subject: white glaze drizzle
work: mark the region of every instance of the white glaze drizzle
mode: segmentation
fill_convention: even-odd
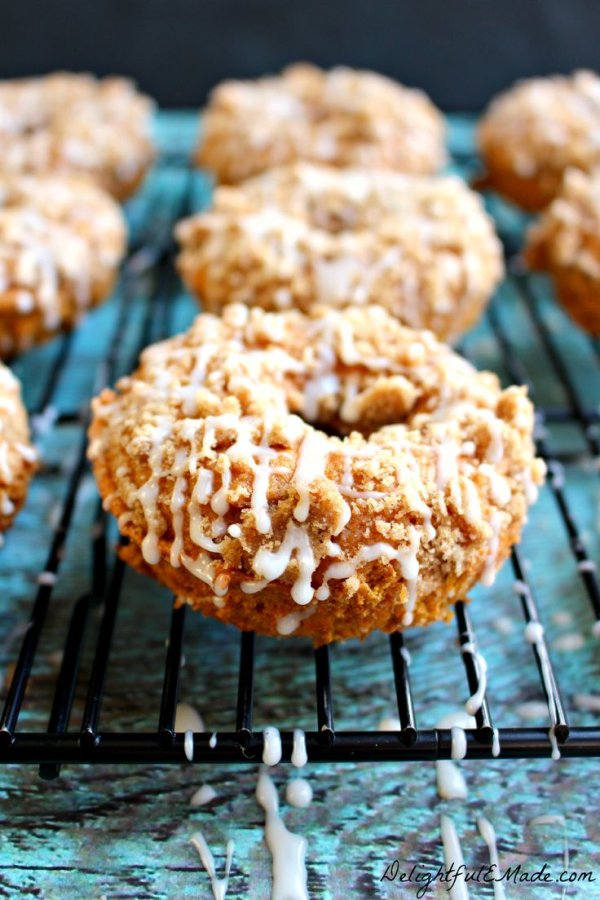
[[[502,523],[502,518],[500,513],[495,509],[490,516],[490,524],[492,531],[489,543],[488,553],[480,580],[483,585],[490,586],[495,582],[498,555],[500,544],[500,531]]]
[[[471,641],[461,645],[461,654],[469,653],[472,657],[477,671],[478,685],[477,689],[473,695],[469,697],[465,704],[465,710],[469,715],[473,715],[481,708],[487,687],[487,663],[484,656],[480,653]]]
[[[460,842],[453,820],[447,815],[441,815],[441,832],[445,866],[448,870],[453,864],[456,869],[464,865],[464,859]],[[453,885],[449,890],[449,897],[453,900],[468,900],[470,894],[463,874],[456,879]]]
[[[288,636],[296,632],[302,621],[313,615],[316,610],[315,606],[306,609],[296,611],[279,618],[276,623],[277,633],[283,636]]]
[[[225,874],[223,879],[217,879],[213,855],[202,833],[197,832],[192,835],[190,841],[197,851],[201,861],[210,879],[213,896],[214,900],[225,900],[228,887],[231,868],[235,846],[233,840],[228,840],[226,848],[226,853]]]
[[[151,474],[147,480],[136,492],[136,497],[140,503],[146,520],[147,531],[141,543],[141,549],[144,560],[151,565],[157,564],[160,559],[160,552],[156,527],[156,520],[159,485],[165,442],[172,432],[172,423],[167,416],[159,418],[152,431],[151,446],[148,461]]]
[[[487,846],[489,854],[490,866],[494,867],[494,879],[493,884],[494,900],[505,900],[506,895],[502,881],[499,880],[501,877],[495,831],[490,821],[481,815],[477,820],[477,826],[480,834]]]
[[[406,609],[403,620],[405,625],[411,624],[417,595],[417,583],[419,568],[417,556],[420,540],[420,533],[413,527],[409,546],[396,548],[384,542],[380,542],[362,547],[352,559],[334,563],[325,571],[322,584],[316,592],[317,600],[325,600],[329,595],[328,581],[332,579],[347,579],[355,575],[358,567],[363,563],[384,558],[390,561],[395,560],[400,564],[401,573],[407,584],[408,593]]]
[[[308,760],[306,745],[305,734],[302,729],[294,729],[293,736],[293,746],[291,758],[292,764],[297,768],[302,768],[307,764]]]
[[[541,623],[535,619],[526,624],[524,631],[526,640],[536,647],[537,652],[540,663],[541,674],[547,696],[549,700],[547,708],[551,718],[551,726],[548,732],[549,741],[551,746],[551,758],[556,761],[562,757],[556,736],[556,729],[559,713],[554,700],[554,692],[547,653],[544,642],[544,629]],[[528,586],[523,584],[523,588],[529,592]]]
[[[263,732],[263,753],[262,758],[265,765],[274,766],[280,762],[282,754],[281,736],[279,730],[273,726],[267,726]]]
[[[525,637],[528,642],[532,644],[538,644],[544,635],[544,628],[540,622],[532,620],[526,624],[524,631]]]
[[[297,458],[293,481],[299,496],[298,501],[293,512],[295,519],[299,522],[305,522],[308,517],[310,506],[310,486],[318,478],[324,476],[329,450],[328,441],[324,435],[317,431],[308,431],[300,446]]]
[[[189,762],[193,762],[194,752],[194,733],[190,730],[186,730],[184,736],[184,752],[186,757]]]
[[[465,757],[467,748],[465,730],[476,727],[475,719],[462,710],[448,712],[436,724],[436,728],[443,729],[451,729],[451,760],[436,760],[436,779],[438,795],[443,799],[451,800],[455,799],[462,800],[466,799],[468,792],[466,781],[462,773],[454,761]]]
[[[308,533],[301,527],[290,520],[287,525],[286,532],[278,550],[272,551],[262,547],[257,551],[253,561],[254,571],[268,582],[275,580],[283,574],[289,565],[294,552],[299,572],[291,591],[291,595],[295,602],[301,605],[306,605],[311,601],[314,592],[311,583],[312,576],[317,565]]]
[[[498,728],[494,728],[492,733],[493,735],[491,753],[494,758],[499,757],[501,750],[500,737]]]
[[[272,857],[273,882],[270,900],[308,900],[307,885],[307,876],[305,863],[306,839],[287,830],[280,816],[277,792],[272,780],[265,771],[260,771],[256,793],[257,800],[265,812],[265,834],[266,842]]]

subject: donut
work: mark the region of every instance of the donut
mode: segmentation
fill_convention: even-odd
[[[19,381],[5,365],[0,362],[0,532],[7,530],[24,502],[30,480],[37,466],[37,454],[30,442],[27,415],[22,401]]]
[[[486,172],[478,184],[493,189],[526,210],[537,211],[547,206],[559,191],[565,170],[571,167],[589,172],[600,163],[600,79],[594,72],[581,70],[568,75],[524,80],[492,101],[479,126],[478,141]]]
[[[297,64],[287,68],[279,75],[251,81],[225,81],[213,90],[201,120],[200,140],[195,156],[198,165],[212,170],[220,183],[236,183],[271,167],[301,159],[341,167],[378,167],[420,174],[432,173],[446,163],[444,118],[423,92],[404,87],[379,74],[339,67],[326,72],[309,64]]]
[[[118,199],[123,200],[136,191],[153,159],[150,125],[151,101],[137,91],[129,80],[114,77],[98,79],[86,74],[56,73],[43,77],[0,81],[0,172],[9,173],[64,172],[85,174]]]
[[[113,512],[128,543],[122,551],[124,559],[139,571],[152,575],[194,608],[240,628],[268,635],[305,635],[319,645],[380,630],[387,632],[448,618],[452,607],[480,579],[488,583],[518,537],[528,508],[543,477],[543,462],[535,459],[532,441],[533,409],[522,387],[501,390],[495,374],[480,373],[430,333],[406,328],[380,307],[271,313],[233,303],[219,317],[201,313],[188,332],[145,349],[138,370],[94,399],[89,454],[105,508]]]
[[[86,179],[71,175],[30,175],[4,176],[0,174],[0,355],[7,357],[71,328],[86,310],[96,305],[111,292],[126,245],[126,229],[121,209],[111,197]]]
[[[431,329],[442,339],[453,339],[475,323],[503,273],[502,248],[479,197],[457,177],[409,176],[389,171],[339,170],[302,162],[275,169],[233,187],[217,187],[212,208],[181,222],[175,231],[183,249],[178,259],[179,271],[191,291],[199,296],[206,311],[219,312],[228,302],[242,302],[272,311],[295,307],[307,312],[315,303],[337,307],[378,303],[410,327]]]
[[[530,268],[548,272],[553,279],[558,297],[570,315],[581,327],[595,335],[600,334],[600,173],[589,174],[573,169],[566,173],[559,193],[528,232],[524,257]]]

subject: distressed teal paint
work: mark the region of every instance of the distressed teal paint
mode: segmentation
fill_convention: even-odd
[[[203,830],[221,868],[228,837],[237,842],[230,891],[231,898],[265,898],[269,895],[270,859],[262,837],[262,813],[253,796],[257,776],[254,767],[190,767],[172,768],[72,767],[55,783],[42,783],[33,768],[0,768],[0,896],[74,900],[85,898],[209,898],[209,883],[188,840],[194,829]],[[308,811],[281,807],[288,826],[307,836],[310,893],[317,898],[413,897],[414,890],[379,882],[386,863],[397,857],[409,864],[442,862],[439,813],[449,811],[457,823],[468,865],[484,864],[487,852],[475,829],[475,817],[484,812],[497,828],[501,864],[562,865],[562,836],[558,830],[536,833],[526,826],[530,817],[557,812],[567,817],[571,860],[575,869],[596,869],[596,885],[567,891],[569,897],[600,897],[598,760],[553,763],[549,760],[463,764],[471,788],[467,803],[440,802],[435,791],[435,768],[430,764],[315,766],[309,772],[316,798]],[[522,544],[571,720],[590,725],[596,718],[573,709],[574,694],[600,690],[600,648],[590,635],[593,618],[547,487],[533,513]],[[155,729],[169,609],[167,592],[132,573],[127,573],[102,714],[102,726],[114,729]],[[33,484],[30,497],[0,555],[2,665],[7,672],[29,611],[37,574],[43,566],[55,507],[64,490],[64,471],[74,454],[78,428],[68,425],[50,433],[42,444],[46,469]],[[519,725],[515,704],[542,697],[531,650],[523,640],[519,608],[506,567],[492,590],[477,589],[471,613],[489,668],[490,697],[496,725]],[[22,727],[45,728],[59,653],[73,602],[89,585],[89,532],[98,496],[90,475],[83,481],[67,549],[21,719]],[[189,615],[181,696],[201,710],[208,730],[233,728],[238,645],[233,629]],[[314,727],[312,649],[302,641],[280,642],[257,639],[256,726]],[[338,727],[375,727],[381,716],[395,713],[387,640],[376,634],[363,643],[351,642],[332,651]],[[466,687],[452,627],[439,625],[406,637],[413,657],[412,675],[419,723],[431,727],[445,709],[465,702]],[[57,408],[70,410],[85,402],[97,363],[105,352],[116,305],[113,300],[93,314],[79,330],[58,393]],[[565,399],[524,310],[509,285],[502,286],[496,303],[545,404],[560,405]],[[545,311],[578,384],[591,406],[600,402],[600,379],[588,343],[550,299]],[[593,560],[600,560],[598,525],[600,479],[589,463],[575,461],[567,466],[567,491]],[[17,366],[33,405],[57,346],[52,343],[23,357]],[[160,116],[157,133],[162,144],[187,148],[197,127],[190,113]],[[495,343],[484,322],[464,342],[477,363],[503,372]],[[164,171],[151,177],[130,212],[135,233],[154,191],[180,184],[181,173]],[[132,323],[120,365],[125,370],[143,318],[144,298],[142,289],[132,301]],[[90,672],[94,618],[71,722],[76,728],[83,709],[86,678]],[[551,429],[554,445],[581,454],[582,435],[565,426]],[[574,629],[585,634],[584,648],[570,655],[551,648],[554,639]],[[191,809],[188,798],[205,779],[219,794],[209,808]],[[174,327],[184,328],[195,312],[193,301],[181,294],[174,301]],[[451,135],[454,146],[470,144],[470,122],[454,118]],[[560,897],[560,887],[508,890],[509,897]],[[501,613],[517,623],[511,636],[500,636],[491,623]],[[569,609],[575,621],[568,627],[557,625],[550,616],[559,609]],[[207,196],[207,182],[198,175],[193,186],[196,206]],[[496,201],[495,213],[510,225],[516,214]],[[282,797],[288,770],[281,766],[273,773]],[[492,897],[489,888],[474,888],[473,897]],[[535,290],[548,291],[545,279],[538,279]]]

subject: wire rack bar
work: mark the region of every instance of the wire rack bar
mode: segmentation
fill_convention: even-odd
[[[90,680],[85,708],[82,720],[80,739],[83,746],[88,749],[96,744],[98,724],[107,672],[109,658],[121,589],[124,575],[124,564],[118,557],[115,562],[106,598]]]
[[[12,744],[0,747],[0,764],[30,763],[35,765],[108,763],[185,764],[184,735],[178,732],[169,746],[162,745],[159,734],[146,732],[98,733],[94,745],[82,746],[77,733],[55,734],[30,732],[17,734]],[[416,742],[409,746],[402,741],[398,732],[378,731],[337,731],[333,742],[324,742],[319,732],[305,732],[308,759],[311,763],[364,761],[373,762],[449,759],[451,755],[451,731],[447,729],[420,729]],[[211,736],[203,733],[194,733],[194,764],[251,762],[255,764],[261,760],[263,747],[262,736],[256,733],[245,747],[240,744],[237,732],[219,732],[216,747],[210,745]],[[550,758],[551,751],[546,728],[503,728],[498,731],[502,758]],[[560,749],[564,758],[596,756],[600,745],[600,729],[596,727],[572,727],[568,742]],[[467,759],[493,760],[492,748],[479,740],[475,730],[466,730]],[[282,731],[282,762],[290,762],[293,746],[293,731]]]
[[[11,683],[0,720],[0,744],[9,743],[13,740],[14,733],[25,693],[39,639],[46,617],[52,593],[53,584],[61,563],[62,554],[74,509],[77,493],[86,463],[86,442],[85,437],[81,441],[77,459],[70,477],[59,523],[54,533],[44,572],[46,578],[40,583],[28,627],[23,640]]]
[[[569,727],[556,676],[550,658],[538,610],[534,598],[518,548],[513,548],[511,560],[516,580],[514,586],[515,593],[519,596],[523,612],[527,625],[535,628],[531,639],[526,636],[533,650],[553,729],[558,741],[563,742],[569,738]]]
[[[410,655],[405,646],[403,637],[401,633],[392,633],[390,637],[390,648],[394,674],[395,688],[399,719],[401,728],[400,733],[402,739],[406,745],[413,746],[417,738],[417,728],[410,679]]]
[[[167,650],[158,729],[161,736],[161,743],[167,745],[173,742],[180,673],[182,658],[183,638],[186,606],[173,607],[169,636],[167,640]]]
[[[236,723],[238,739],[242,746],[247,746],[252,737],[253,712],[254,662],[254,632],[243,632],[240,637],[240,656],[238,680],[237,714]]]
[[[455,606],[456,616],[455,620],[458,632],[459,645],[471,696],[475,696],[486,684],[481,682],[485,675],[481,668],[485,664],[482,657],[478,656],[476,637],[464,602],[460,601]],[[493,738],[493,727],[485,688],[475,714],[477,730],[481,739],[491,745]]]
[[[323,743],[332,743],[335,735],[330,667],[330,655],[328,646],[323,646],[315,649],[316,694],[318,732]]]

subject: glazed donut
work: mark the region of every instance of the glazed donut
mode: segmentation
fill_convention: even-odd
[[[275,311],[295,307],[307,312],[316,303],[338,307],[378,303],[408,326],[433,330],[440,338],[453,339],[474,324],[503,273],[501,246],[479,197],[457,177],[419,177],[384,171],[338,170],[298,162],[263,174],[236,187],[220,187],[215,191],[213,208],[181,222],[175,232],[183,248],[178,260],[179,271],[192,292],[198,295],[205,310],[217,312],[229,302],[242,302]]]
[[[382,308],[270,313],[236,304],[225,308],[222,318],[202,313],[187,333],[147,348],[137,371],[94,399],[89,454],[105,507],[117,517],[120,531],[130,540],[122,555],[134,567],[155,577],[196,609],[243,629],[271,635],[306,634],[318,645],[381,630],[388,632],[449,617],[451,606],[481,578],[488,584],[520,533],[529,501],[543,477],[543,463],[535,459],[532,443],[533,410],[523,388],[500,389],[496,375],[478,372],[430,333],[404,328]]]
[[[378,167],[423,174],[438,171],[446,161],[444,121],[442,116],[424,93],[404,87],[379,74],[337,67],[327,72],[309,64],[296,64],[284,70],[280,75],[251,81],[227,81],[214,88],[202,117],[200,141],[196,154],[196,164],[212,170],[220,183],[235,183],[274,166],[302,159],[342,167],[357,166]]]
[[[572,317],[580,326],[593,334],[600,334],[600,172],[592,175],[573,169],[566,172],[560,192],[530,230],[528,234],[525,258],[530,268],[548,271],[554,281],[558,297]]]
[[[59,331],[70,329],[87,309],[98,304],[111,291],[126,244],[126,229],[121,209],[110,196],[90,182],[77,176],[55,175],[0,176],[0,353],[5,357],[52,337]]]
[[[125,79],[112,77],[99,80],[84,74],[56,73],[45,77],[0,81],[0,173],[71,172],[91,176],[98,184],[120,200],[126,199],[137,189],[153,159],[150,125],[151,101],[137,92],[133,84]]]
[[[20,383],[7,367],[0,362],[0,531],[4,531],[9,527],[25,500],[29,483],[37,464],[37,454],[30,442],[27,416],[21,397]]]
[[[588,172],[600,164],[600,78],[591,71],[577,71],[570,75],[525,80],[493,100],[479,126],[478,141],[486,172],[479,185],[490,187],[525,209],[535,211],[543,208],[557,195],[565,169],[572,167]]]

